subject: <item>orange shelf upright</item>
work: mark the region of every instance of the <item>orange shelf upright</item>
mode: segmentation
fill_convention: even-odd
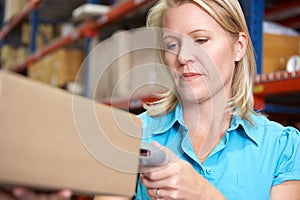
[[[39,4],[40,4],[40,0],[30,0],[19,13],[14,16],[0,31],[0,40],[3,40],[12,29],[18,24],[32,11],[38,8]]]

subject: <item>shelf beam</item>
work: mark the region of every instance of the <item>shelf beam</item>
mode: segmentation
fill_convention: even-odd
[[[114,21],[123,16],[122,15],[122,14],[127,13],[137,8],[142,6],[147,3],[152,1],[154,0],[128,0],[128,1],[122,4],[122,6],[119,6],[118,9],[114,9],[110,12],[105,15],[104,15],[97,20],[94,25],[94,28],[97,29],[101,28],[106,25],[112,21]]]
[[[296,71],[294,72],[278,72],[267,74],[265,74],[257,76],[255,85],[254,86],[254,91],[255,109],[258,110],[264,110],[267,108],[265,100],[267,96],[278,96],[278,98],[281,98],[280,95],[293,94],[300,94],[300,71]]]
[[[280,24],[284,26],[293,28],[295,29],[300,27],[300,15],[297,16],[293,17],[291,17],[291,18],[280,21],[279,22]]]
[[[300,114],[300,109],[299,107],[284,105],[270,104],[266,104],[265,107],[264,112],[269,113],[285,114],[288,115],[288,114],[297,115],[299,116]]]
[[[280,94],[300,92],[300,71],[297,71],[293,72],[280,72],[261,75],[257,77],[256,83],[254,89],[254,94],[258,96],[262,96]]]
[[[81,25],[72,33],[64,37],[58,38],[45,47],[39,50],[30,56],[24,61],[20,63],[13,67],[14,71],[20,71],[26,68],[44,56],[51,53],[59,48],[60,48],[78,40],[83,37],[91,37],[95,35],[98,31],[101,28],[123,16],[127,13],[138,8],[147,3],[154,0],[129,0],[117,6],[112,8],[110,12],[100,17],[96,21],[86,22]]]
[[[20,12],[16,15],[5,25],[4,26],[0,31],[0,41],[4,39],[11,30],[17,25],[32,11],[38,8],[39,4],[40,4],[40,0],[32,0],[28,2]]]
[[[65,46],[77,40],[81,37],[81,33],[87,25],[88,24],[83,24],[86,26],[82,26],[77,29],[77,31],[76,31],[71,34],[64,37],[59,38],[55,40],[49,44],[45,47],[34,53],[28,57],[22,62],[19,63],[14,67],[13,68],[14,71],[21,71],[29,66],[44,56],[53,52],[61,47]]]
[[[289,1],[284,1],[280,3],[277,3],[276,6],[275,6],[271,8],[267,8],[265,11],[265,18],[268,20],[279,20],[289,18],[292,16],[298,15],[299,13],[300,0],[291,0]]]

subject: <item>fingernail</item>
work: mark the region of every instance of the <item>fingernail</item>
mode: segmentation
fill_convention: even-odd
[[[60,196],[62,196],[64,198],[70,198],[72,195],[72,191],[70,190],[63,190],[59,192]]]
[[[24,196],[25,192],[24,189],[19,187],[15,187],[15,189],[14,187],[12,191],[13,193],[16,197],[20,197]]]

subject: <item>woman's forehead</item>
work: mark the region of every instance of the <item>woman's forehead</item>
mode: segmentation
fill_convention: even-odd
[[[186,3],[175,7],[171,7],[166,10],[163,19],[162,24],[162,28],[168,29],[177,32],[185,34],[189,34],[193,32],[201,30],[202,31],[210,31],[212,30],[221,28],[219,24],[206,12],[199,6],[194,3]]]

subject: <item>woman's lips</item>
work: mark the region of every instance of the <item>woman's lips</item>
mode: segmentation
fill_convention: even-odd
[[[182,73],[180,77],[185,81],[191,81],[198,78],[202,76],[202,74],[198,73]]]

